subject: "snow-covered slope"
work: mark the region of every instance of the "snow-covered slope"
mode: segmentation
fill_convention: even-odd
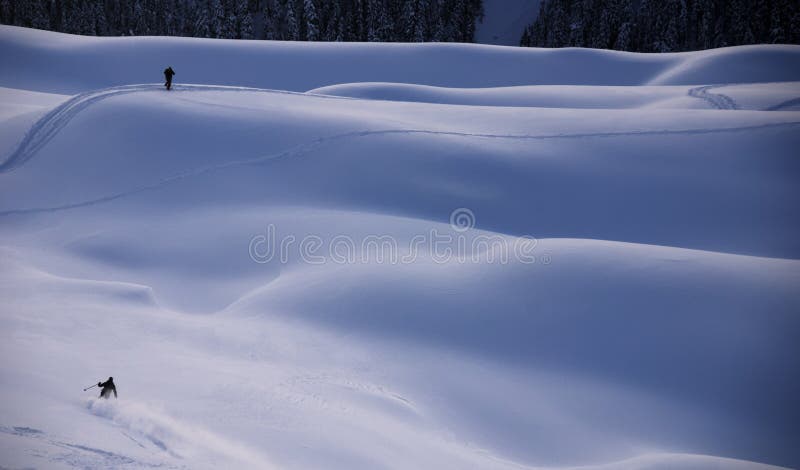
[[[1,26],[0,119],[0,465],[4,467],[83,468],[547,468],[752,468],[800,465],[797,447],[800,355],[800,231],[797,151],[800,140],[800,46],[760,46],[658,56],[582,50],[525,50],[463,45],[302,44],[151,38],[95,39]],[[121,397],[107,403],[80,389],[113,374]],[[179,73],[171,93],[155,82],[168,63]]]
[[[722,85],[692,86],[615,86],[545,85],[490,88],[450,88],[398,83],[350,83],[322,87],[309,91],[315,94],[365,99],[479,106],[619,109],[650,108],[706,109],[710,107],[720,109],[775,110],[790,110],[800,108],[800,100],[794,98],[799,82],[781,82],[765,87],[761,84],[742,84],[724,85],[725,91],[735,90],[736,100],[727,95],[718,93]]]
[[[162,81],[161,71],[170,63],[177,73],[176,81],[186,83],[256,87],[304,92],[318,87],[356,82],[389,82],[436,86],[477,88],[534,85],[705,85],[709,84],[800,81],[800,53],[796,46],[747,46],[681,54],[642,54],[569,48],[553,50],[464,44],[384,44],[279,42],[140,37],[116,38],[81,37],[3,26],[0,31],[3,48],[3,66],[0,70],[0,84],[6,87],[35,91],[72,94],[100,88]]]

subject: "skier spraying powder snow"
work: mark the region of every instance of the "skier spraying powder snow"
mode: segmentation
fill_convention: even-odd
[[[98,382],[97,386],[102,388],[99,398],[109,398],[112,391],[116,399],[117,397],[117,391],[115,385],[113,381],[113,377],[109,377],[106,382]]]
[[[175,74],[174,70],[169,66],[164,70],[165,80],[166,78],[165,86],[168,90],[172,89],[171,88],[172,82],[172,78]]]

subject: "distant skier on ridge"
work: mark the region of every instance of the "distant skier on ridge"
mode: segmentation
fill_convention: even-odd
[[[165,86],[168,90],[172,89],[171,88],[172,82],[172,78],[175,74],[174,70],[169,66],[164,70],[165,80],[166,78]]]
[[[117,391],[115,385],[113,381],[113,377],[109,377],[106,382],[98,382],[97,386],[102,388],[99,398],[109,398],[112,391],[116,399],[117,397]]]

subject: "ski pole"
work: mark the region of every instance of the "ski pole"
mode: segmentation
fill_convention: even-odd
[[[83,389],[83,391],[86,391],[90,389],[98,386],[99,385],[95,384],[91,386]]]

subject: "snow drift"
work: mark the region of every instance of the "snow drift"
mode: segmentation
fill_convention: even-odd
[[[572,49],[548,51],[470,45],[308,44],[153,38],[85,38],[2,26],[0,37],[5,63],[0,72],[0,326],[0,446],[3,466],[97,467],[410,468],[751,468],[800,465],[796,447],[800,361],[798,176],[800,46],[756,46],[683,54],[651,55]],[[111,374],[119,386],[119,402],[95,401],[79,389]],[[168,93],[156,81],[166,64],[176,69],[176,86]]]
[[[169,64],[176,70],[175,82],[241,86],[299,91],[350,82],[390,82],[437,86],[475,88],[532,85],[676,85],[800,81],[800,48],[788,45],[746,46],[688,53],[664,54],[643,54],[570,48],[552,50],[465,44],[329,43],[249,41],[143,37],[127,38],[89,38],[4,26],[0,30],[5,65],[0,71],[0,82],[3,86],[27,90],[74,94],[85,90],[140,83],[151,83],[162,79],[161,71]]]

